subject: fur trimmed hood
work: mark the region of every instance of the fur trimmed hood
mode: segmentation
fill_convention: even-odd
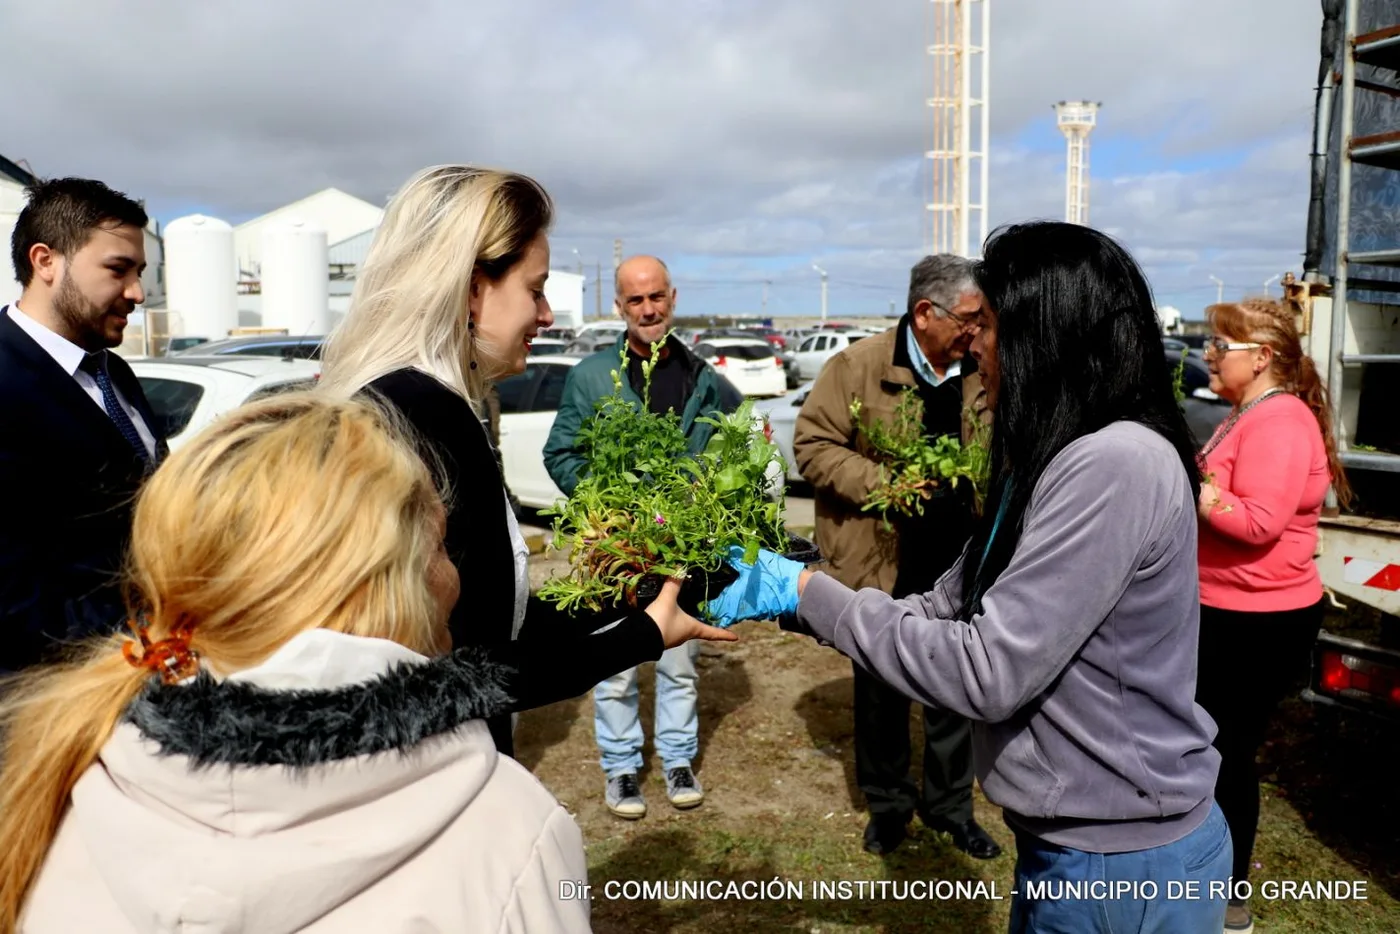
[[[581,837],[569,814],[516,761],[498,755],[482,718],[508,703],[501,669],[470,648],[431,661],[392,642],[315,630],[297,636],[260,666],[220,679],[206,672],[179,685],[150,684],[138,695],[99,757],[74,788],[71,807],[26,907],[25,934],[95,930],[128,934],[289,934],[294,931],[587,930],[587,907],[562,903],[547,889],[559,880],[587,877]]]
[[[507,710],[512,700],[505,690],[506,671],[477,648],[468,647],[430,661],[417,656],[391,662],[387,671],[371,680],[327,689],[268,689],[245,676],[218,681],[206,671],[184,684],[166,685],[154,678],[128,709],[126,719],[157,744],[162,754],[184,756],[197,766],[226,765],[306,767],[358,756],[407,749],[465,724]]]

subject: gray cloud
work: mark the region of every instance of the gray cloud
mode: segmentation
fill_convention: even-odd
[[[873,3],[713,0],[680,4],[650,0],[522,0],[509,4],[430,2],[408,7],[368,0],[189,3],[151,0],[118,5],[52,0],[42,5],[6,4],[0,15],[8,75],[23,77],[2,101],[6,156],[27,159],[42,174],[94,174],[146,199],[159,216],[200,208],[237,221],[332,184],[378,202],[419,166],[444,160],[513,166],[541,177],[561,205],[554,252],[561,265],[572,265],[572,249],[609,261],[612,240],[674,256],[689,301],[723,309],[756,302],[763,278],[773,280],[770,309],[808,310],[816,295],[813,258],[831,269],[833,307],[854,313],[898,295],[920,245],[926,0],[879,0]],[[1105,101],[1099,142],[1145,140],[1151,166],[1095,179],[1093,221],[1120,234],[1148,265],[1159,293],[1196,299],[1206,272],[1259,284],[1301,252],[1308,125],[1320,16],[1316,3],[1086,0],[993,0],[993,221],[1056,215],[1062,210],[1062,154],[1025,147],[1026,134],[1049,127],[1051,102],[1073,96]],[[1172,162],[1246,150],[1244,166],[1173,172]]]

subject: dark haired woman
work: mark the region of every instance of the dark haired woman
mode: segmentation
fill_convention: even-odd
[[[1011,931],[1211,933],[1222,929],[1226,903],[1209,886],[1227,881],[1232,853],[1228,829],[1212,795],[1220,755],[1210,746],[1215,726],[1194,700],[1198,625],[1196,505],[1200,481],[1187,426],[1173,396],[1148,285],[1136,262],[1109,237],[1088,228],[1058,222],[1007,227],[990,237],[977,273],[986,316],[972,346],[993,407],[992,486],[987,508],[961,561],[926,594],[895,600],[875,590],[850,591],[829,577],[765,553],[754,567],[735,562],[741,576],[711,607],[727,619],[787,617],[789,626],[815,634],[918,702],[946,707],[974,720],[975,763],[988,799],[1001,806],[1018,842],[1017,893],[1012,908]],[[1167,900],[1167,882],[1199,884],[1200,900]]]

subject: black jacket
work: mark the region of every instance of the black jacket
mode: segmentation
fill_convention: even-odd
[[[606,633],[595,630],[617,620],[617,615],[577,618],[561,614],[532,596],[518,642],[511,642],[515,588],[514,562],[503,481],[495,454],[480,420],[466,399],[434,378],[418,370],[400,369],[373,381],[367,389],[401,413],[413,428],[429,465],[439,470],[438,482],[449,490],[445,541],[447,552],[459,571],[462,593],[449,621],[454,647],[474,645],[488,648],[487,657],[515,669],[507,677],[514,712],[574,697],[613,674],[659,658],[664,648],[657,625],[641,611],[630,614]],[[512,750],[498,722],[490,724],[499,749]]]
[[[133,450],[112,421],[83,390],[0,306],[0,485],[8,501],[0,517],[0,672],[20,670],[40,660],[59,642],[120,628],[126,619],[120,589],[120,576],[128,546],[134,499],[149,465]],[[108,370],[113,383],[138,412],[157,441],[157,460],[167,452],[161,429],[132,370],[121,358],[109,353]]]

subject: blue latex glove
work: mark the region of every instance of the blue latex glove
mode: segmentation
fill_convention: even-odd
[[[743,563],[744,549],[734,545],[730,550],[728,564],[740,573],[738,579],[707,604],[706,611],[718,627],[725,628],[738,621],[753,619],[775,619],[796,614],[798,603],[798,579],[805,566],[768,550],[761,550],[754,565]]]

